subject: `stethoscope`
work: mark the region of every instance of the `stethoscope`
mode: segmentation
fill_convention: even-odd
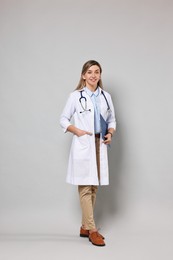
[[[79,101],[83,110],[84,111],[80,111],[80,113],[87,112],[87,111],[91,112],[91,109],[88,109],[87,106],[87,99],[84,95],[83,97],[83,92],[85,90],[82,90],[81,92],[80,90],[81,97],[80,95]],[[107,104],[107,111],[110,112],[111,112],[111,110],[107,99],[105,95],[103,90],[101,90],[101,95],[102,93],[104,97]],[[82,98],[84,101],[84,105],[83,107]]]

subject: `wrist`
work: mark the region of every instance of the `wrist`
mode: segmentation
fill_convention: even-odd
[[[109,130],[107,134],[110,134],[112,138],[113,135]]]

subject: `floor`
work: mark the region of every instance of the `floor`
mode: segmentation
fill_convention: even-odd
[[[97,216],[97,222],[101,229],[98,231],[105,236],[106,247],[97,247],[91,244],[87,238],[80,238],[79,233],[80,215],[76,214],[73,218],[63,213],[60,217],[60,213],[46,210],[41,212],[38,209],[38,214],[34,211],[10,211],[0,215],[0,260],[57,260],[61,259],[80,260],[156,260],[173,260],[173,212],[172,207],[162,206],[155,206],[150,207],[143,204],[142,207],[132,208],[124,214],[108,216],[104,215],[104,219]],[[61,221],[57,222],[58,216]]]
[[[173,235],[172,231],[156,230],[134,227],[127,228],[128,225],[124,223],[124,228],[123,225],[115,226],[112,230],[110,227],[100,231],[106,238],[106,247],[97,247],[92,245],[87,238],[79,238],[77,226],[69,231],[66,230],[59,233],[51,234],[9,234],[0,234],[0,260],[50,260],[64,259],[72,259],[76,260],[80,259],[84,260],[93,259],[136,260],[173,260]]]

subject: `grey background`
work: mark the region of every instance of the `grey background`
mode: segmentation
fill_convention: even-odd
[[[76,86],[79,80],[81,68],[84,62],[90,59],[97,59],[103,67],[102,79],[106,90],[111,93],[115,107],[118,127],[109,154],[110,176],[110,186],[100,188],[97,202],[96,217],[98,225],[102,227],[102,232],[108,234],[109,242],[104,257],[112,253],[122,259],[149,259],[164,259],[172,259],[173,213],[173,128],[172,117],[173,105],[172,100],[173,36],[172,32],[173,20],[173,2],[169,0],[110,0],[104,1],[36,0],[25,1],[0,0],[0,145],[0,230],[2,242],[14,236],[25,240],[30,236],[35,238],[56,240],[60,242],[70,241],[70,236],[78,234],[80,223],[80,211],[77,191],[76,187],[65,183],[68,155],[72,135],[63,133],[59,125],[59,117],[69,94]],[[8,243],[3,245],[2,259],[10,259]],[[41,244],[43,255],[40,259],[54,259],[56,254],[47,252],[47,258]],[[17,246],[10,251],[19,253],[17,259],[25,259]]]

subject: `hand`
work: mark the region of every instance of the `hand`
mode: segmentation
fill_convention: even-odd
[[[102,142],[107,145],[110,144],[112,139],[112,135],[109,133],[104,136],[105,138],[106,139]]]
[[[84,130],[82,130],[78,128],[73,125],[71,125],[67,128],[67,132],[68,131],[78,136],[79,137],[87,134],[88,135],[92,135],[92,133]]]
[[[85,135],[92,135],[92,133],[84,130],[78,129],[76,131],[76,135],[79,137]]]

